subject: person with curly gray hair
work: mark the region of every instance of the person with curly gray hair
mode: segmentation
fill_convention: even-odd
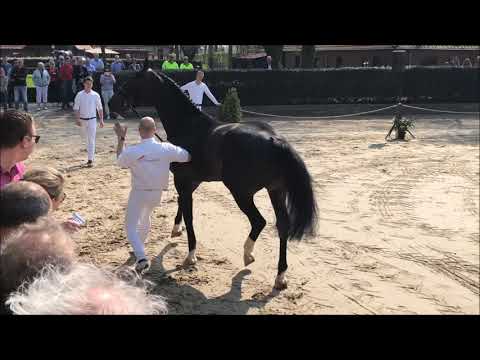
[[[72,239],[66,234],[61,225],[56,222],[51,216],[44,216],[31,223],[24,223],[3,238],[0,245],[0,299],[3,301],[10,293],[14,291],[25,282],[31,281],[46,265],[56,265],[60,271],[66,270],[73,264],[75,257],[74,244]]]
[[[28,286],[23,286],[16,292],[10,295],[6,302],[13,314],[20,315],[155,315],[167,313],[167,306],[163,297],[156,295],[149,294],[148,288],[152,284],[144,280],[139,280],[132,272],[131,279],[121,278],[112,272],[98,268],[90,264],[77,263],[66,273],[53,266],[48,266],[43,269],[39,276],[32,281]]]

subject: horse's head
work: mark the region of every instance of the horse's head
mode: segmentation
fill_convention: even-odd
[[[123,84],[116,90],[115,94],[111,99],[109,103],[110,112],[115,119],[119,115],[124,117],[128,111],[133,109],[139,104],[149,106],[156,105],[156,101],[162,90],[162,85],[164,81],[162,77],[155,73],[150,69],[145,69],[145,70],[131,74],[124,74],[129,77],[124,80]]]

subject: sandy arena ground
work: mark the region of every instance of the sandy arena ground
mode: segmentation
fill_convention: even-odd
[[[282,292],[272,291],[278,260],[279,241],[276,233],[274,214],[265,189],[256,195],[255,202],[269,224],[258,239],[255,253],[256,261],[245,270],[243,264],[243,243],[249,231],[249,223],[222,183],[203,183],[194,194],[194,224],[197,236],[199,262],[195,268],[187,270],[179,267],[187,253],[186,234],[174,239],[170,238],[176,207],[176,194],[171,175],[169,191],[164,193],[161,207],[155,211],[147,254],[154,260],[147,278],[156,283],[155,292],[167,297],[171,314],[479,314],[479,121],[472,116],[438,115],[417,117],[416,139],[408,142],[385,142],[384,137],[391,124],[391,117],[375,117],[328,121],[275,121],[269,122],[293,144],[305,161],[313,177],[319,208],[319,225],[317,238],[288,243],[289,288]],[[97,162],[93,169],[82,168],[87,155],[71,114],[50,110],[35,114],[41,138],[37,151],[26,164],[50,165],[67,172],[67,198],[57,217],[64,220],[76,210],[89,221],[85,229],[74,235],[81,261],[91,261],[102,266],[133,265],[133,260],[123,227],[125,208],[130,187],[130,173],[115,166],[115,137],[111,121],[97,133]],[[137,141],[136,120],[129,123],[128,144]]]

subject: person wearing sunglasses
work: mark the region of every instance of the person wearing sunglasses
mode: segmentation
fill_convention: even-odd
[[[33,151],[40,138],[36,133],[34,118],[28,113],[16,110],[10,110],[0,113],[0,189],[12,182],[16,182],[22,179],[25,172],[25,166],[23,163],[30,155]]]
[[[65,200],[67,196],[64,191],[65,179],[63,175],[56,169],[49,167],[44,167],[40,168],[34,168],[27,171],[24,175],[23,180],[38,184],[47,192],[51,200],[51,210],[54,211],[58,209]],[[72,233],[80,230],[80,225],[70,219],[62,223],[62,225],[67,232]]]

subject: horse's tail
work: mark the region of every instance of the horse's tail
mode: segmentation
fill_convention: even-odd
[[[282,166],[285,178],[287,197],[287,209],[289,217],[289,226],[288,239],[295,239],[299,240],[305,235],[314,236],[317,219],[317,206],[312,185],[312,180],[304,162],[296,151],[286,141],[282,139],[279,144],[281,149],[280,166]]]

